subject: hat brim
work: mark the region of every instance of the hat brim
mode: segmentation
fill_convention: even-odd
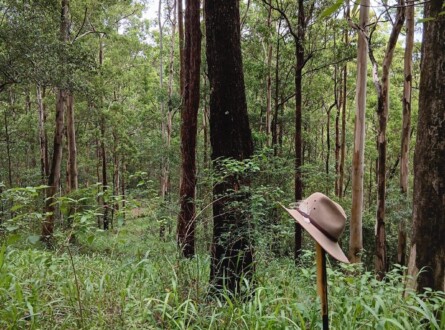
[[[284,209],[310,234],[315,241],[319,243],[324,250],[330,255],[337,260],[344,263],[350,263],[348,259],[340,247],[338,243],[333,241],[324,235],[323,233],[310,223],[311,222],[307,219],[296,210],[294,209],[289,209],[283,206]]]

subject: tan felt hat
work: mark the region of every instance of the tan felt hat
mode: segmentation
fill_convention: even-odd
[[[341,206],[322,193],[317,192],[300,202],[297,208],[293,209],[284,207],[287,212],[320,244],[324,250],[337,260],[346,263],[350,262],[343,252],[338,244],[338,240],[344,230],[346,222],[346,214]]]

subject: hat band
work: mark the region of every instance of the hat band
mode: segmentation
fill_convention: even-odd
[[[310,223],[328,238],[334,242],[338,243],[338,239],[333,236],[318,224],[314,219],[310,217],[310,215],[302,211],[298,208],[295,209],[304,217],[308,219]]]

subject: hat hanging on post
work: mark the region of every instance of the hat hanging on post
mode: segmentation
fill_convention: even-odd
[[[346,220],[346,214],[341,206],[322,193],[317,192],[300,202],[296,209],[283,207],[321,246],[326,252],[339,261],[349,264],[349,261],[339,246],[338,241],[345,228]]]

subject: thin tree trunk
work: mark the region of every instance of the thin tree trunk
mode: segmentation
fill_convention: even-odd
[[[122,214],[125,222],[125,217],[126,211],[125,213],[126,203],[126,186],[125,179],[126,169],[126,165],[124,156],[122,156],[121,163],[121,178],[120,182],[121,186],[122,206],[122,210],[124,211]]]
[[[183,0],[176,0],[177,2],[178,10],[177,15],[178,13],[178,23],[179,45],[179,49],[180,69],[180,92],[181,98],[183,97],[184,89],[184,30],[183,9]]]
[[[412,244],[408,269],[411,276],[412,285],[419,292],[423,292],[428,288],[435,290],[445,291],[445,170],[445,127],[444,123],[445,113],[445,76],[444,72],[445,54],[443,45],[445,44],[445,16],[440,14],[443,10],[443,0],[432,0],[424,3],[424,17],[435,19],[424,22],[422,50],[422,63],[420,77],[419,111],[417,129],[417,139],[414,156],[413,232],[412,239]],[[437,314],[440,321],[439,310]]]
[[[113,225],[115,217],[115,213],[119,211],[119,202],[117,198],[119,195],[120,181],[119,183],[120,176],[119,165],[118,144],[119,142],[117,134],[115,130],[113,132],[113,195],[114,201],[112,209],[111,222]]]
[[[278,22],[277,34],[276,51],[275,74],[275,90],[274,101],[275,105],[274,108],[274,112],[272,124],[272,144],[274,151],[274,156],[278,156],[278,148],[280,125],[279,117],[280,103],[279,105],[280,99],[280,84],[279,73],[280,65],[279,67],[280,57],[280,41],[281,19],[279,19]]]
[[[195,253],[195,228],[196,224],[195,213],[196,166],[196,146],[197,124],[197,116],[199,105],[200,81],[201,43],[200,16],[200,0],[186,0],[185,25],[185,41],[184,58],[185,62],[184,69],[185,84],[183,104],[183,109],[181,112],[181,153],[182,157],[181,170],[180,201],[180,211],[178,219],[178,245],[184,257],[191,258]]]
[[[109,221],[108,216],[109,206],[107,200],[106,194],[108,189],[107,172],[106,150],[105,145],[105,117],[102,113],[101,117],[100,128],[101,135],[100,144],[101,153],[102,167],[102,183],[103,197],[102,195],[103,203],[103,229],[108,231],[109,227]]]
[[[77,150],[75,129],[74,110],[74,98],[72,92],[67,93],[66,115],[66,119],[68,150],[68,160],[67,164],[68,182],[66,189],[68,193],[78,189],[78,180],[77,157]]]
[[[407,0],[406,17],[406,34],[404,62],[404,85],[403,108],[402,130],[401,141],[400,174],[400,186],[401,194],[407,197],[408,193],[409,161],[409,150],[411,126],[411,108],[412,76],[413,59],[412,61],[414,38],[414,0]],[[398,237],[397,263],[403,266],[407,265],[406,264],[406,222],[404,218],[399,224]]]
[[[100,123],[99,122],[100,130],[100,151],[102,175],[101,177],[102,181],[102,195],[101,199],[103,210],[103,229],[108,231],[109,227],[109,222],[108,215],[109,207],[106,194],[108,189],[107,172],[107,165],[106,154],[105,139],[106,121],[104,113],[102,108],[101,108]],[[101,69],[103,65],[104,55],[104,49],[103,41],[104,35],[100,33],[99,38],[99,66]],[[103,106],[103,97],[101,97],[101,107]]]
[[[269,36],[267,44],[267,49],[266,60],[267,66],[266,89],[266,144],[268,147],[271,145],[272,111],[272,78],[271,80],[272,70],[271,68],[272,64],[272,60],[273,50],[271,38]],[[273,8],[269,7],[267,22],[267,27],[268,31],[271,31],[272,13],[272,9]]]
[[[46,121],[45,104],[44,106],[42,87],[37,83],[36,90],[38,109],[39,136],[40,149],[40,153],[41,173],[42,180],[46,179],[48,175],[48,169],[49,165],[48,156],[47,139],[45,125]]]
[[[364,33],[358,33],[357,67],[356,100],[355,127],[354,134],[354,146],[352,180],[352,206],[350,227],[349,257],[351,262],[361,262],[361,253],[363,248],[362,229],[363,197],[364,150],[365,134],[366,89],[367,73],[367,62],[368,44],[366,38],[368,27],[370,0],[361,0],[360,11],[360,18],[359,27]]]
[[[342,88],[341,83],[339,88],[337,88],[338,67],[336,65],[335,70],[335,93],[340,96],[336,100],[336,106],[335,129],[335,195],[340,198],[341,192],[341,186],[339,185],[340,173],[340,154],[341,150],[340,135],[340,124],[341,108],[343,100],[343,92]],[[340,83],[342,81],[341,72],[340,70]]]
[[[4,112],[4,116],[5,138],[7,155],[8,171],[8,180],[9,188],[12,188],[12,166],[11,145],[11,141],[9,129],[9,125],[7,113],[7,109],[5,109]],[[14,100],[12,92],[10,89],[9,94],[10,107],[12,111],[12,109],[14,105]]]
[[[375,266],[378,278],[382,280],[388,270],[387,259],[385,220],[386,179],[386,162],[387,142],[386,133],[389,105],[389,71],[392,61],[395,47],[397,42],[398,36],[404,24],[405,15],[404,0],[400,0],[397,10],[396,20],[391,32],[388,42],[382,67],[382,77],[380,82],[378,75],[378,70],[377,63],[373,55],[372,46],[368,44],[371,61],[373,65],[373,78],[377,93],[378,99],[377,110],[379,125],[377,144],[378,154],[378,164],[377,201],[376,230],[376,253]]]
[[[340,161],[339,168],[339,179],[338,184],[339,196],[341,199],[344,195],[344,181],[346,150],[346,122],[347,100],[347,63],[344,64],[343,71],[343,82],[342,89],[343,87],[342,108],[341,131]],[[345,35],[346,45],[349,45],[348,38],[348,33],[346,30]]]
[[[175,42],[176,28],[176,2],[174,2],[169,14],[170,16],[170,20],[172,25],[171,42],[169,60],[169,66],[168,89],[168,109],[165,126],[166,128],[165,134],[166,148],[166,157],[164,167],[165,165],[165,178],[164,176],[165,192],[164,197],[168,200],[168,195],[170,191],[171,186],[170,175],[170,152],[171,146],[172,126],[173,112],[174,114],[173,103],[173,89],[174,67]],[[171,11],[173,11],[173,17],[171,17]]]
[[[212,160],[217,171],[222,170],[220,162],[223,159],[232,159],[240,161],[250,158],[253,153],[253,144],[247,111],[240,41],[240,27],[239,4],[238,0],[205,0],[206,48],[210,88],[210,130],[212,150]],[[213,190],[214,201],[213,206],[214,224],[210,280],[217,290],[224,288],[235,294],[240,294],[243,281],[249,281],[252,289],[252,277],[254,269],[254,253],[251,241],[250,203],[249,180],[241,173],[240,176],[230,175],[222,182],[216,183]]]
[[[305,53],[304,49],[305,31],[306,26],[305,25],[306,19],[305,15],[304,0],[298,0],[298,19],[297,34],[295,39],[296,51],[295,91],[295,160],[294,198],[296,202],[303,199],[303,184],[301,171],[302,161],[302,74],[305,63]],[[294,258],[296,263],[298,261],[301,253],[302,243],[302,226],[297,222],[295,222],[294,235]]]

